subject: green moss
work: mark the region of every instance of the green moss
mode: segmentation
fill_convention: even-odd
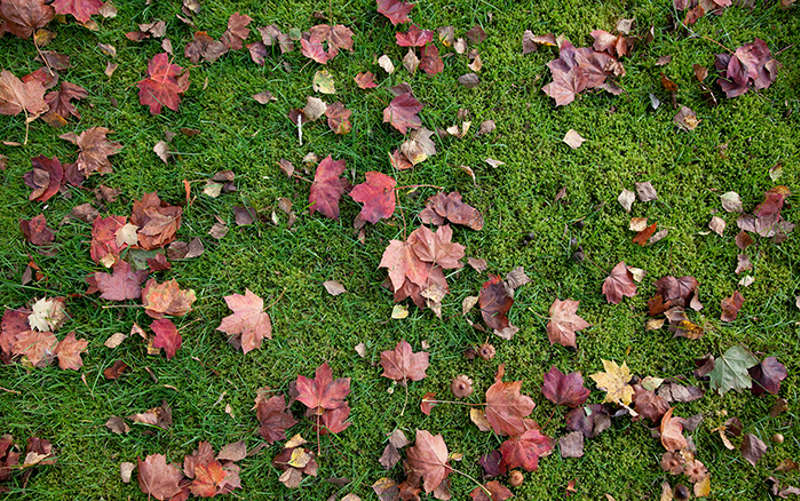
[[[411,435],[416,427],[443,434],[451,450],[465,454],[459,469],[478,477],[477,457],[500,445],[498,437],[476,431],[463,406],[438,406],[429,417],[418,412],[419,398],[429,390],[445,397],[452,377],[464,372],[476,382],[471,402],[479,402],[500,362],[538,404],[532,415],[552,437],[562,433],[564,412],[540,397],[541,377],[552,365],[589,374],[601,369],[600,358],[624,361],[639,375],[693,378],[694,359],[739,343],[782,360],[790,370],[780,394],[790,402],[790,412],[778,418],[766,417],[774,398],[730,393],[676,406],[680,416],[703,412],[707,418],[693,436],[701,460],[710,468],[713,499],[767,499],[765,479],[783,458],[797,458],[798,311],[792,306],[800,285],[796,234],[779,246],[764,240],[752,249],[755,283],[743,291],[746,301],[736,322],[719,323],[719,301],[737,288],[734,214],[720,213],[719,193],[736,190],[750,210],[773,184],[767,171],[778,162],[784,166],[780,182],[800,192],[798,161],[800,16],[771,2],[751,10],[732,7],[691,27],[698,36],[668,31],[671,1],[420,2],[412,14],[425,28],[453,24],[459,36],[479,22],[490,36],[478,47],[484,63],[479,87],[468,91],[455,82],[468,68],[464,56],[446,58],[443,75],[384,74],[374,62],[384,52],[398,64],[405,51],[394,44],[394,30],[376,11],[372,0],[356,0],[323,6],[309,1],[273,2],[205,0],[196,27],[218,37],[235,10],[253,16],[254,26],[311,27],[316,9],[355,31],[355,53],[344,53],[329,64],[341,100],[353,113],[351,134],[337,137],[319,123],[306,128],[302,148],[285,113],[304,104],[316,66],[296,52],[281,57],[276,48],[262,68],[252,63],[246,51],[228,54],[212,65],[191,65],[181,54],[193,31],[175,18],[180,2],[119,3],[120,14],[92,33],[72,23],[54,25],[59,37],[47,48],[72,55],[72,66],[62,77],[88,88],[91,97],[77,105],[83,116],[58,132],[39,122],[32,123],[29,145],[2,151],[9,158],[0,195],[0,298],[5,307],[16,307],[37,296],[81,293],[85,275],[95,268],[88,255],[89,225],[74,221],[59,223],[74,205],[94,200],[90,191],[74,189],[42,206],[28,202],[22,175],[39,153],[72,162],[75,148],[57,135],[103,125],[126,147],[113,159],[114,173],[89,180],[122,189],[122,197],[102,212],[128,215],[132,200],[154,190],[173,204],[184,199],[182,180],[201,180],[224,168],[235,171],[239,191],[212,200],[200,193],[202,181],[191,185],[197,197],[187,209],[179,237],[203,237],[207,250],[201,258],[176,263],[169,275],[197,292],[196,310],[178,321],[185,343],[173,360],[146,356],[143,343],[133,337],[113,351],[102,346],[108,335],[150,321],[138,308],[111,308],[95,296],[69,299],[70,321],[63,328],[91,341],[82,374],[50,368],[28,371],[17,365],[0,367],[0,386],[22,392],[0,399],[3,430],[21,439],[34,435],[50,438],[59,452],[57,465],[38,468],[25,487],[12,481],[9,499],[139,498],[139,489],[119,482],[118,463],[158,452],[177,462],[202,439],[217,447],[240,438],[258,444],[252,403],[258,387],[286,388],[296,374],[310,375],[318,364],[329,360],[336,375],[352,377],[352,427],[323,441],[320,475],[289,495],[270,464],[276,445],[242,461],[243,497],[323,499],[352,491],[369,500],[375,479],[402,471],[385,472],[377,462],[387,435],[397,425]],[[407,80],[424,103],[423,122],[431,129],[456,124],[458,109],[468,109],[474,126],[468,139],[436,138],[438,154],[413,170],[394,173],[401,185],[427,183],[458,191],[483,212],[487,225],[479,232],[456,228],[455,235],[470,255],[487,259],[492,274],[523,265],[533,281],[518,291],[511,316],[521,330],[512,341],[496,340],[497,356],[492,362],[463,360],[462,350],[486,338],[459,315],[463,297],[475,294],[485,278],[468,267],[452,275],[442,321],[413,307],[405,321],[390,321],[391,295],[380,285],[386,274],[376,266],[389,239],[404,235],[401,217],[368,228],[362,245],[350,224],[360,208],[345,196],[340,222],[307,215],[308,183],[285,178],[276,165],[284,157],[298,166],[309,151],[345,159],[357,183],[369,169],[391,173],[386,153],[401,144],[401,135],[380,121],[390,86]],[[662,448],[644,425],[624,418],[588,444],[582,459],[546,458],[515,492],[520,499],[566,498],[567,481],[577,479],[578,499],[654,499],[667,476],[658,466]],[[562,34],[578,45],[588,45],[592,28],[611,30],[619,18],[635,17],[640,35],[654,24],[657,38],[626,59],[622,96],[589,93],[558,110],[540,89],[550,78],[545,63],[555,56],[552,47],[521,56],[522,31]],[[694,80],[691,64],[711,65],[719,48],[709,37],[731,48],[762,37],[784,65],[773,87],[737,98],[709,108]],[[160,42],[131,43],[122,36],[139,22],[166,19],[177,63],[190,68],[192,84],[177,111],[153,117],[138,102],[135,86]],[[643,328],[653,281],[666,274],[697,276],[705,309],[693,317],[711,326],[702,340],[690,341]],[[221,296],[251,289],[273,305],[274,338],[246,356],[234,351],[215,328],[227,311]],[[404,390],[380,377],[379,354],[403,337],[418,349],[427,340],[432,363],[425,380],[411,384],[403,416]],[[627,216],[615,200],[621,189],[651,180],[661,198],[652,204],[635,203],[632,214],[657,222],[670,236],[650,248],[632,245]],[[780,431],[787,441],[771,447],[755,469],[723,446],[712,429],[733,415],[763,439]],[[577,351],[549,345],[544,329],[548,307],[555,297],[581,300],[580,314],[594,325],[579,334]],[[102,425],[110,415],[129,415],[164,401],[173,406],[175,425],[164,432],[134,428],[128,435],[112,435]],[[604,303],[599,284],[619,260],[648,271],[637,296],[615,306]],[[58,230],[55,256],[41,256],[21,241],[17,219],[42,212]],[[677,101],[694,109],[703,123],[692,133],[677,132],[671,121],[675,112],[658,79],[662,72],[679,84]],[[235,228],[218,243],[206,235],[216,215],[231,223],[233,205],[254,205],[265,218],[254,226]],[[5,37],[0,66],[21,75],[38,68],[31,43]],[[151,151],[164,134],[185,127],[201,130],[195,138],[177,134],[171,146],[177,158],[166,166]],[[292,229],[268,222],[280,196],[290,198],[299,217]],[[431,188],[400,195],[401,210],[411,228]],[[96,43],[115,44],[119,68],[111,79],[101,75],[107,60]],[[20,141],[25,134],[22,117],[0,121],[3,139]],[[48,280],[19,286],[29,252]],[[120,358],[132,367],[119,381],[105,381],[101,371]],[[380,88],[362,92],[351,78],[360,71],[374,71]],[[574,128],[588,141],[574,152],[560,141],[567,129]],[[728,222],[724,239],[704,232],[714,213]],[[320,283],[340,279],[349,293],[330,298]],[[498,131],[478,138],[471,134],[484,119],[494,119]],[[455,476],[452,489],[458,500],[473,488],[468,481]],[[262,107],[249,97],[266,89],[278,99]],[[353,483],[340,490],[324,479],[345,476]],[[583,263],[574,261],[572,238],[587,254]],[[797,223],[796,195],[784,215]],[[352,346],[364,341],[368,357],[357,358]],[[494,170],[483,161],[490,156],[507,164]],[[459,168],[462,164],[475,170],[477,185]],[[665,68],[654,65],[659,56],[674,56]],[[663,101],[657,110],[650,109],[650,92]],[[311,436],[311,427],[305,422],[292,430]],[[552,203],[560,188],[566,187],[566,201]]]

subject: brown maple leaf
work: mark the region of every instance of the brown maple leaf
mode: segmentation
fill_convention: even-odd
[[[55,16],[55,12],[52,6],[48,5],[47,0],[2,0],[0,3],[0,17],[4,22],[1,29],[4,31],[8,31],[20,38],[30,38],[37,29],[45,27]]]
[[[256,398],[255,405],[258,420],[260,425],[259,434],[270,444],[276,441],[286,439],[286,430],[294,425],[298,422],[290,413],[286,405],[285,398],[281,395],[275,395],[269,398],[259,393]]]
[[[172,279],[159,284],[156,279],[151,278],[145,285],[142,292],[142,302],[145,309],[145,313],[149,316],[156,319],[161,318],[165,315],[178,316],[182,316],[191,311],[191,307],[196,299],[195,293],[192,289],[186,290],[181,290],[176,280]]]
[[[270,317],[264,310],[263,300],[247,288],[244,295],[234,294],[224,297],[226,304],[234,313],[222,319],[217,329],[231,336],[241,347],[244,353],[261,347],[263,338],[272,339],[272,327]]]
[[[79,171],[86,177],[96,172],[100,174],[107,174],[113,171],[111,163],[108,157],[117,154],[122,148],[121,143],[108,141],[107,134],[114,132],[104,127],[94,127],[84,131],[79,135],[72,132],[58,136],[78,146],[79,150],[78,158],[76,164]]]
[[[16,338],[19,334],[31,330],[27,319],[30,314],[30,310],[18,309],[5,309],[0,326],[0,350],[7,358],[12,354]]]
[[[360,89],[368,89],[377,87],[377,85],[374,81],[374,74],[371,72],[363,72],[358,74],[353,78]]]
[[[556,298],[549,309],[550,319],[546,328],[551,345],[557,343],[563,346],[568,347],[576,348],[576,331],[584,329],[592,325],[576,314],[580,302],[569,299],[562,301]]]
[[[90,255],[93,261],[97,263],[102,263],[109,268],[116,261],[120,253],[123,249],[127,248],[127,244],[123,242],[117,243],[116,233],[126,225],[127,219],[123,216],[109,216],[105,218],[98,215],[94,221],[92,229],[92,235],[90,249]]]
[[[16,115],[25,111],[28,121],[46,112],[49,108],[44,98],[45,88],[40,81],[33,79],[24,82],[7,70],[0,71],[0,114],[5,115]],[[2,5],[6,5],[4,1]]]
[[[612,269],[609,275],[604,281],[602,287],[602,292],[606,297],[608,303],[617,304],[621,302],[623,296],[630,297],[635,296],[637,288],[633,280],[633,276],[624,261],[621,261]]]
[[[721,309],[722,311],[720,319],[725,322],[731,322],[736,319],[744,301],[744,296],[738,291],[736,291],[729,297],[724,298],[721,302]]]
[[[62,82],[60,91],[54,92],[50,92],[45,96],[45,100],[49,107],[48,115],[53,114],[64,121],[71,116],[80,119],[81,115],[70,101],[85,99],[88,95],[88,91],[82,87],[68,82]]]
[[[495,377],[495,382],[486,390],[486,417],[491,427],[497,434],[514,436],[524,433],[528,428],[526,417],[533,411],[535,404],[531,398],[521,394],[522,381],[506,382],[501,381],[504,374],[504,364],[500,364]]]
[[[507,314],[514,302],[512,293],[499,275],[495,275],[483,284],[479,294],[479,304],[482,317],[487,326],[491,328],[497,333],[511,326]]]
[[[669,409],[669,403],[662,397],[658,395],[653,391],[648,390],[637,384],[633,386],[634,392],[633,402],[635,407],[636,412],[656,423],[660,421],[662,417]]]
[[[403,339],[396,346],[394,350],[389,350],[381,352],[381,364],[384,370],[382,376],[397,381],[418,381],[424,379],[426,376],[425,372],[429,365],[429,352],[421,352],[413,353],[411,345]]]
[[[296,380],[296,386],[298,393],[297,399],[318,415],[324,414],[324,410],[332,410],[346,405],[344,400],[350,391],[350,378],[339,378],[333,381],[332,370],[326,361],[316,369],[314,380],[299,374]]]
[[[98,290],[101,292],[101,298],[116,301],[122,301],[130,299],[138,299],[141,295],[141,285],[147,277],[149,273],[145,270],[141,271],[134,271],[128,262],[124,261],[119,261],[114,264],[112,273],[95,272],[94,277]]]
[[[168,500],[182,491],[179,485],[184,476],[175,464],[167,464],[165,455],[159,454],[147,455],[144,461],[137,458],[138,466],[138,483],[142,492],[161,501]]]
[[[335,134],[342,135],[349,133],[351,129],[351,124],[349,120],[352,114],[351,110],[346,109],[340,101],[327,106],[325,113],[329,127]]]
[[[618,75],[625,74],[621,64],[606,54],[599,52],[587,47],[575,48],[569,41],[564,40],[559,47],[559,57],[547,63],[552,75],[553,81],[542,88],[544,92],[555,100],[556,107],[571,103],[579,93],[592,88],[602,88],[614,94],[620,93],[621,89],[605,81],[608,76],[614,74]]]
[[[505,501],[513,496],[513,493],[506,487],[495,480],[487,482],[483,487],[476,487],[469,493],[473,501]],[[486,493],[487,490],[489,494]]]
[[[88,341],[84,339],[77,340],[74,331],[66,335],[58,344],[55,348],[54,353],[58,358],[59,368],[77,370],[84,365],[81,358],[81,353],[87,350],[88,345]]]
[[[422,479],[425,492],[429,493],[435,490],[447,477],[451,470],[448,461],[448,452],[447,447],[441,434],[433,435],[426,430],[417,430],[415,444],[407,452],[406,468]]]
[[[464,256],[465,247],[460,244],[452,242],[452,230],[449,225],[440,226],[435,233],[425,226],[421,225],[409,235],[407,241],[419,259],[424,262],[428,262],[438,266],[444,269],[457,269],[464,266],[460,261]]]
[[[196,64],[202,60],[211,63],[215,61],[229,50],[223,42],[213,39],[204,31],[198,31],[194,33],[193,41],[186,45],[184,52],[184,56],[192,62]]]
[[[466,226],[474,230],[479,230],[483,227],[484,221],[482,216],[478,210],[463,202],[460,192],[452,192],[448,194],[439,193],[429,198],[426,202],[426,207],[420,213],[420,218],[423,223],[432,224],[439,226],[443,224],[447,221],[451,223]]]
[[[383,111],[383,123],[389,123],[404,135],[408,128],[417,128],[423,126],[418,114],[423,106],[410,92],[405,92],[395,97]]]
[[[247,15],[242,15],[236,12],[230,16],[227,25],[227,30],[222,34],[221,41],[226,48],[233,50],[239,50],[243,48],[243,43],[248,37],[250,33],[248,26],[252,21],[251,17]]]
[[[431,42],[424,46],[421,50],[421,56],[419,65],[419,69],[423,70],[427,75],[434,75],[442,72],[444,68],[444,64],[439,54],[438,48]]]
[[[318,44],[322,47],[323,43],[327,44],[326,61],[333,59],[338,53],[340,49],[353,51],[353,32],[345,26],[340,24],[332,26],[325,24],[321,24],[312,27],[309,31],[309,41],[313,44]]]
[[[657,293],[662,299],[665,304],[668,303],[672,306],[678,306],[684,308],[689,306],[696,310],[703,308],[697,299],[697,292],[698,282],[693,276],[685,276],[678,278],[671,276],[665,276],[654,283]]]
[[[163,247],[174,240],[181,223],[182,213],[182,208],[178,206],[172,206],[160,200],[156,192],[144,193],[141,200],[134,201],[130,222],[139,227],[137,233],[139,245],[146,250],[150,250]]]
[[[384,252],[378,268],[387,268],[389,277],[395,292],[402,289],[407,280],[420,287],[425,286],[431,272],[431,265],[420,260],[409,243],[398,240],[391,240]]]
[[[24,356],[33,366],[40,367],[46,366],[52,361],[58,342],[57,338],[51,331],[27,330],[18,333],[15,338],[12,350],[14,354]]]
[[[318,165],[310,191],[309,200],[311,214],[317,211],[329,218],[334,219],[338,219],[339,215],[339,201],[346,188],[346,180],[340,177],[344,171],[346,166],[345,160],[340,160],[334,161],[329,154]]]

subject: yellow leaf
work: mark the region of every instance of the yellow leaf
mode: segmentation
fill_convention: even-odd
[[[632,386],[628,384],[631,378],[631,374],[625,362],[620,367],[615,361],[602,360],[605,371],[590,375],[600,389],[607,392],[604,402],[613,402],[628,406],[631,402],[634,391]]]

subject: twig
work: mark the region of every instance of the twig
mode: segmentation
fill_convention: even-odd
[[[399,186],[394,189],[400,190],[403,189],[408,189],[425,188],[425,187],[429,188],[433,188],[439,190],[444,190],[444,188],[440,186],[427,184],[416,184],[412,185],[409,185]]]
[[[408,390],[406,378],[403,379],[403,380],[405,391],[405,395],[403,405],[401,411],[400,416],[403,416],[407,404],[408,398]]]
[[[19,395],[21,394],[21,392],[3,387],[0,386],[0,390],[1,390],[5,392],[11,393]]]
[[[303,142],[302,141],[302,114],[298,114],[297,124],[298,130],[299,145],[302,146]]]
[[[283,289],[283,290],[276,300],[271,303],[266,309],[267,310],[271,309],[275,304],[281,300],[286,291],[286,288]]]

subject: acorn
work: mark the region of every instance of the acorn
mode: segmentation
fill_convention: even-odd
[[[478,349],[478,354],[482,359],[487,360],[491,360],[495,356],[496,352],[495,348],[489,343],[483,343]]]
[[[518,470],[512,470],[509,474],[509,484],[513,487],[518,487],[523,484],[524,480],[524,476],[522,472]]]
[[[456,398],[463,398],[469,396],[473,391],[472,385],[473,381],[465,375],[460,375],[453,379],[451,386],[451,391]]]

